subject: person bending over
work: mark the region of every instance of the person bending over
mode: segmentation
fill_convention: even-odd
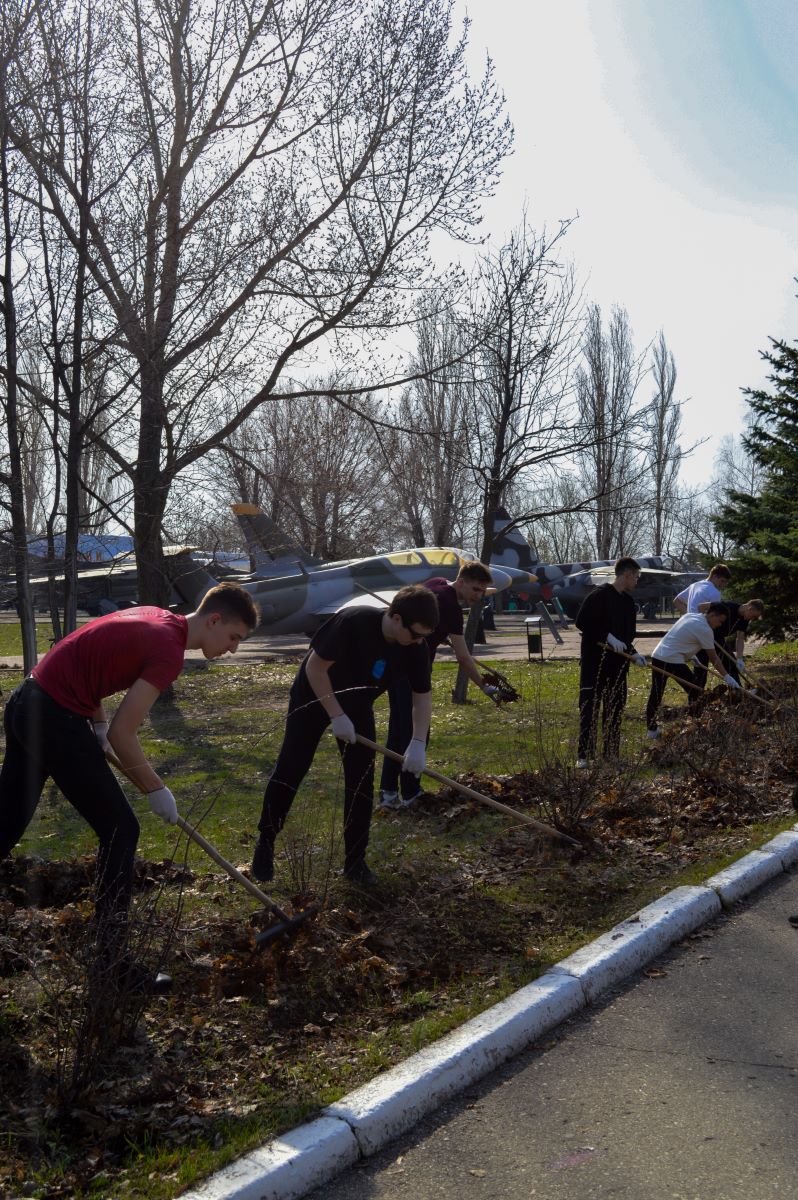
[[[726,611],[722,602],[712,602],[705,613],[688,613],[677,620],[665,636],[656,646],[652,655],[652,678],[646,713],[647,733],[650,739],[658,737],[660,732],[656,722],[657,715],[668,680],[662,671],[675,678],[691,700],[696,695],[694,674],[686,664],[699,652],[703,650],[722,681],[732,688],[739,688],[738,682],[723,666],[714,647],[715,631],[726,621]]]
[[[126,956],[127,916],[132,890],[134,856],[141,828],[104,754],[110,749],[129,776],[146,792],[151,810],[169,824],[178,820],[175,798],[145,758],[137,731],[159,694],[179,676],[187,649],[200,649],[208,660],[236,651],[241,641],[258,625],[258,611],[249,594],[237,585],[221,584],[207,593],[195,613],[185,617],[157,607],[134,607],[93,619],[56,644],[13,692],[4,711],[6,747],[0,778],[0,859],[6,857],[25,832],[35,812],[46,780],[50,777],[99,838],[95,894],[100,958],[106,957],[109,967],[129,968]],[[110,723],[103,707],[103,699],[120,692],[126,693]]]
[[[437,597],[439,616],[435,629],[427,639],[430,662],[434,661],[438,646],[448,640],[459,665],[480,690],[488,694],[497,689],[483,683],[477,664],[468,649],[463,632],[463,608],[481,602],[492,579],[489,569],[482,562],[473,561],[463,564],[454,583],[438,577],[425,581],[424,585]],[[396,752],[402,752],[408,741],[412,728],[412,696],[407,677],[400,677],[388,689],[390,711],[386,747]],[[387,809],[409,805],[420,793],[418,777],[403,769],[397,761],[384,757],[380,782],[380,806]]]
[[[251,873],[260,881],[269,882],[274,876],[273,858],[275,839],[284,824],[298,788],[311,765],[322,735],[329,724],[336,738],[344,769],[344,876],[353,883],[369,888],[378,882],[365,861],[373,803],[374,752],[357,742],[357,734],[375,740],[374,702],[398,677],[407,676],[412,694],[412,736],[404,751],[403,769],[418,777],[426,764],[426,742],[431,717],[430,662],[425,640],[437,626],[439,617],[436,596],[421,584],[400,588],[386,611],[366,606],[350,606],[339,611],[318,630],[291,687],[283,743],[265,791]]]

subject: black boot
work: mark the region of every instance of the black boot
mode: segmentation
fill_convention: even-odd
[[[274,843],[261,833],[255,847],[251,869],[252,874],[259,882],[271,882],[274,877]]]

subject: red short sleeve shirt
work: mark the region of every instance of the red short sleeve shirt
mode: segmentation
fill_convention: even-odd
[[[182,668],[188,633],[186,617],[153,607],[137,607],[109,614],[88,622],[55,645],[32,671],[32,675],[51,698],[69,710],[91,717],[105,697],[126,690],[138,679],[143,679],[161,691],[176,679]]]

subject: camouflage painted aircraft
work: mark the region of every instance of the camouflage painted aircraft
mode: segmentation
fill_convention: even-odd
[[[518,528],[512,526],[512,517],[502,508],[495,513],[497,534],[490,566],[526,574],[529,583],[514,582],[513,586],[526,594],[533,603],[539,600],[550,601],[556,597],[569,616],[575,616],[581,603],[590,591],[614,578],[613,559],[553,564],[540,562]],[[698,579],[706,577],[704,572],[695,573],[680,570],[672,559],[666,559],[661,556],[642,556],[634,558],[641,568],[640,582],[632,595],[637,602],[644,603],[650,599],[668,598]]]
[[[467,556],[460,550],[442,547],[423,547],[337,562],[321,563],[282,536],[267,516],[254,506],[234,505],[234,509],[249,539],[256,537],[257,571],[249,575],[231,574],[226,577],[246,588],[260,606],[263,626],[275,634],[312,634],[324,620],[346,606],[364,604],[384,608],[399,588],[437,576],[454,580]],[[218,582],[204,567],[185,563],[187,569],[176,571],[172,578],[173,588],[187,605],[195,607],[207,590]],[[510,574],[499,571],[494,579],[494,591],[511,586]],[[264,537],[272,545],[268,551],[262,542]]]

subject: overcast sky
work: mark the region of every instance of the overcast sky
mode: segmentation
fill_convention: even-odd
[[[471,17],[470,52],[475,72],[489,52],[516,131],[515,149],[495,199],[485,208],[485,231],[499,245],[527,202],[530,223],[537,228],[579,214],[565,241],[588,296],[607,312],[614,302],[626,307],[640,349],[662,329],[678,366],[677,397],[684,400],[684,443],[712,434],[713,442],[695,454],[684,475],[692,484],[708,477],[718,436],[740,430],[746,405],[739,389],[765,381],[759,353],[771,336],[798,339],[798,205],[798,3],[794,0],[468,0],[457,0],[458,12]]]

